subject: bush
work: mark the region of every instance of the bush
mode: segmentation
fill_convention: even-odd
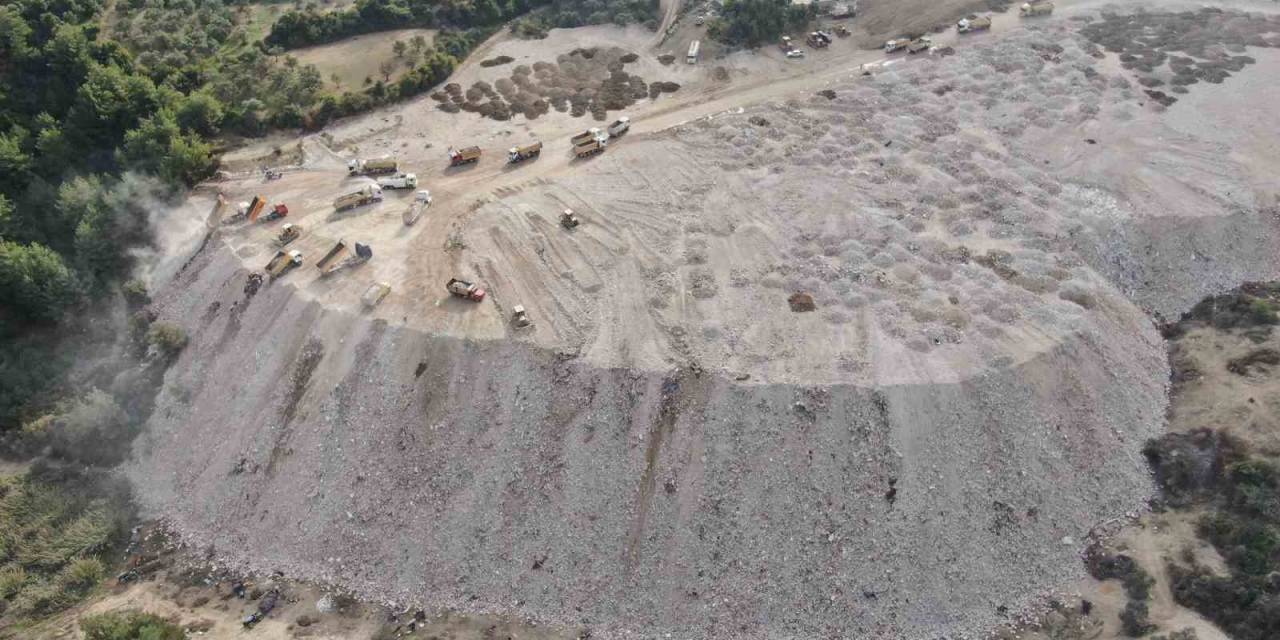
[[[188,341],[187,335],[182,328],[172,324],[161,322],[154,322],[147,331],[146,338],[150,352],[166,359],[176,356],[186,345]]]
[[[80,625],[86,640],[182,640],[186,637],[183,628],[157,615],[136,611],[99,614],[86,617],[80,621]]]
[[[114,465],[125,458],[135,433],[131,419],[110,394],[94,389],[71,404],[65,411],[50,418],[35,421],[24,428],[25,435],[35,441],[48,444],[53,455],[68,460],[90,465]]]
[[[1130,600],[1119,616],[1121,621],[1123,630],[1128,636],[1137,638],[1145,635],[1156,629],[1150,622],[1148,607],[1145,601]]]

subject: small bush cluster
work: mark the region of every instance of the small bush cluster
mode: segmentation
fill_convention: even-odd
[[[182,627],[156,615],[137,611],[105,613],[86,617],[79,622],[86,640],[185,640],[186,634]]]

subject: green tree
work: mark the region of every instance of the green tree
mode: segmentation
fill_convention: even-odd
[[[404,41],[400,40],[395,40],[392,47],[394,54],[396,58],[403,58],[405,55],[407,50],[407,46]]]
[[[78,133],[87,144],[100,147],[115,147],[126,132],[138,125],[139,121],[159,108],[157,90],[151,80],[145,77],[127,74],[117,66],[95,65],[91,67],[84,83],[80,85],[69,118]]]
[[[57,253],[40,244],[23,244],[0,240],[0,302],[28,319],[38,321],[51,322],[60,319],[68,307],[79,298],[79,290],[75,276]]]
[[[183,130],[196,133],[205,136],[213,136],[217,134],[223,118],[223,105],[214,97],[206,93],[193,93],[182,101],[176,112],[177,121]]]
[[[182,133],[172,112],[165,108],[142,122],[137,129],[127,132],[120,153],[121,163],[127,167],[158,176],[173,185],[192,185],[210,176],[216,170],[217,162],[213,157],[211,146],[197,136]]]

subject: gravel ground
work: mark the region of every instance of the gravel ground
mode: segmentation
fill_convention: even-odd
[[[980,633],[1082,574],[1077,555],[1093,525],[1138,508],[1152,489],[1139,447],[1162,430],[1169,365],[1145,310],[1174,315],[1228,279],[1277,277],[1273,158],[1190,126],[1207,90],[1253,91],[1266,55],[1221,84],[1198,83],[1166,109],[1149,102],[1128,76],[1062,19],[970,43],[952,56],[912,60],[831,85],[829,93],[740,109],[621,145],[571,173],[497,195],[465,217],[456,265],[484,276],[498,305],[529,305],[538,333],[483,340],[460,339],[478,308],[429,293],[413,299],[444,329],[398,323],[316,302],[320,283],[289,276],[246,299],[242,259],[217,236],[158,298],[157,312],[188,327],[192,342],[172,370],[130,472],[142,502],[213,556],[240,567],[347,584],[368,597],[475,611],[519,611],[539,621],[590,628],[598,637],[927,638]],[[573,205],[587,221],[570,236],[545,217]],[[813,293],[818,311],[792,314],[785,300],[796,289]],[[1240,112],[1274,119],[1247,100],[1233,101]]]

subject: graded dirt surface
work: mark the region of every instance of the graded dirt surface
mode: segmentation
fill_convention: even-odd
[[[802,61],[786,60],[775,47],[695,65],[657,63],[643,29],[556,30],[543,42],[489,42],[451,79],[464,87],[579,48],[615,46],[638,54],[644,80],[678,82],[679,91],[631,106],[632,131],[589,160],[571,159],[567,137],[598,122],[553,110],[533,121],[441,113],[429,97],[341,124],[303,141],[305,163],[276,182],[241,176],[216,185],[232,203],[258,193],[289,204],[305,264],[249,295],[245,277],[268,261],[280,222],[213,226],[209,241],[158,297],[156,311],[188,329],[192,343],[171,370],[131,472],[142,500],[192,542],[236,566],[342,584],[369,598],[469,611],[511,613],[615,636],[923,638],[982,631],[1080,577],[1079,553],[1092,526],[1140,508],[1152,487],[1139,447],[1163,428],[1169,365],[1148,313],[1173,316],[1227,283],[1277,276],[1276,162],[1263,142],[1230,146],[1227,132],[1194,123],[1253,123],[1253,136],[1274,137],[1280,122],[1264,100],[1276,50],[1264,47],[1222,84],[1198,83],[1167,108],[1152,102],[1129,72],[1080,32],[1098,6],[1062,4],[1048,20],[999,15],[991,33],[934,38],[955,55],[885,56],[842,40]],[[413,227],[400,222],[412,194],[387,191],[384,203],[338,213],[330,200],[370,180],[346,177],[345,159],[395,154],[436,200]],[[371,244],[372,261],[322,280],[313,264],[337,239]],[[442,288],[450,276],[472,280],[489,289],[483,304],[452,298]],[[477,144],[486,154],[476,166],[445,168],[445,148]],[[534,139],[546,142],[540,159],[508,166],[505,148]],[[362,310],[359,295],[375,280],[391,283],[392,293],[374,310]],[[508,320],[514,304],[526,307],[535,325],[517,330]],[[789,298],[810,295],[816,310],[793,313]],[[583,219],[572,231],[557,222],[566,207]],[[517,59],[506,66],[478,67],[499,54]]]

